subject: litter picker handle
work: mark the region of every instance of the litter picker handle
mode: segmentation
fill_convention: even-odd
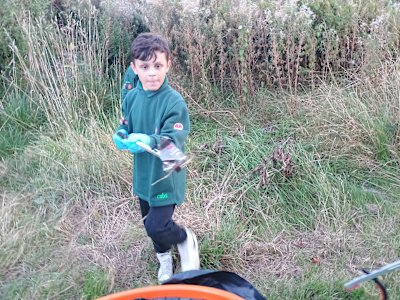
[[[136,144],[145,151],[158,157],[159,158],[161,158],[160,155],[159,151],[156,149],[151,148],[150,146],[142,142],[138,141],[137,140]]]
[[[359,284],[366,281],[376,278],[384,274],[388,273],[397,269],[400,268],[400,260],[386,265],[381,268],[374,271],[372,271],[367,274],[365,274],[361,275],[350,281],[345,283],[344,287],[346,288],[344,289],[349,289],[353,288]]]

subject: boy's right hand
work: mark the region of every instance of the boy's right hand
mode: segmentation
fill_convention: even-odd
[[[126,144],[129,150],[132,154],[135,154],[144,152],[144,150],[135,142],[141,142],[147,145],[151,144],[150,143],[150,138],[148,135],[139,133],[133,133],[131,134],[130,134],[126,141]]]
[[[128,132],[124,129],[119,129],[113,136],[113,140],[118,150],[127,150],[128,148],[128,147],[125,142],[125,139],[122,137],[120,136],[128,136]]]

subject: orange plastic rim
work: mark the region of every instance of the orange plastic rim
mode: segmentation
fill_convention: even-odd
[[[97,299],[98,300],[132,300],[136,298],[142,298],[151,299],[165,297],[170,297],[191,298],[209,300],[245,300],[237,295],[232,293],[215,288],[210,287],[206,287],[195,285],[171,284],[169,285],[153,286],[129,290],[105,296]]]

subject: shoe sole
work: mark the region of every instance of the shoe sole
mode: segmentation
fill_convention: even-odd
[[[199,251],[198,247],[198,243],[196,235],[192,232],[191,231],[193,239],[195,248],[196,250],[196,255],[195,268],[198,269],[200,268]]]
[[[199,256],[198,243],[196,235],[191,231],[192,230],[187,229],[187,236],[189,236],[190,234],[192,241],[190,241],[194,244],[194,248],[196,252],[195,255],[194,264],[193,262],[194,267],[190,268],[187,270],[185,271],[196,270],[200,269],[200,263]],[[182,271],[183,273],[183,268]],[[189,235],[188,233],[189,231]]]

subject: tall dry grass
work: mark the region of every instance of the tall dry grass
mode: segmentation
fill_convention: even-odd
[[[106,45],[99,40],[96,17],[91,16],[97,12],[94,10],[86,12],[84,19],[87,24],[82,24],[82,20],[76,18],[71,14],[65,26],[58,27],[42,19],[33,20],[27,11],[18,21],[25,37],[29,49],[25,57],[15,46],[16,63],[21,71],[23,80],[21,83],[16,80],[15,84],[23,84],[28,87],[23,89],[30,91],[30,97],[43,112],[48,120],[55,120],[48,123],[56,131],[74,126],[74,123],[82,121],[82,116],[89,115],[100,116],[104,114],[106,104],[104,99],[109,88],[107,81],[106,63]]]
[[[332,158],[343,156],[355,161],[367,168],[373,168],[382,163],[397,165],[400,151],[399,120],[400,113],[399,106],[399,92],[400,65],[398,60],[384,62],[380,67],[360,75],[356,80],[347,82],[345,87],[337,83],[324,83],[318,89],[299,98],[302,107],[300,110],[304,112],[307,119],[308,135],[312,135],[318,141],[321,155]]]
[[[149,23],[152,30],[162,33],[171,40],[179,71],[185,75],[184,79],[196,90],[203,104],[208,107],[218,107],[220,101],[233,93],[238,99],[236,105],[243,111],[253,104],[251,100],[255,93],[264,87],[286,89],[296,92],[300,86],[314,86],[321,78],[326,79],[332,74],[346,74],[354,79],[361,74],[370,72],[376,66],[389,59],[396,59],[399,50],[398,21],[400,10],[398,4],[393,2],[371,1],[361,3],[357,1],[266,1],[253,2],[252,1],[200,1],[199,6],[191,11],[184,10],[180,2],[159,2],[149,14]]]

